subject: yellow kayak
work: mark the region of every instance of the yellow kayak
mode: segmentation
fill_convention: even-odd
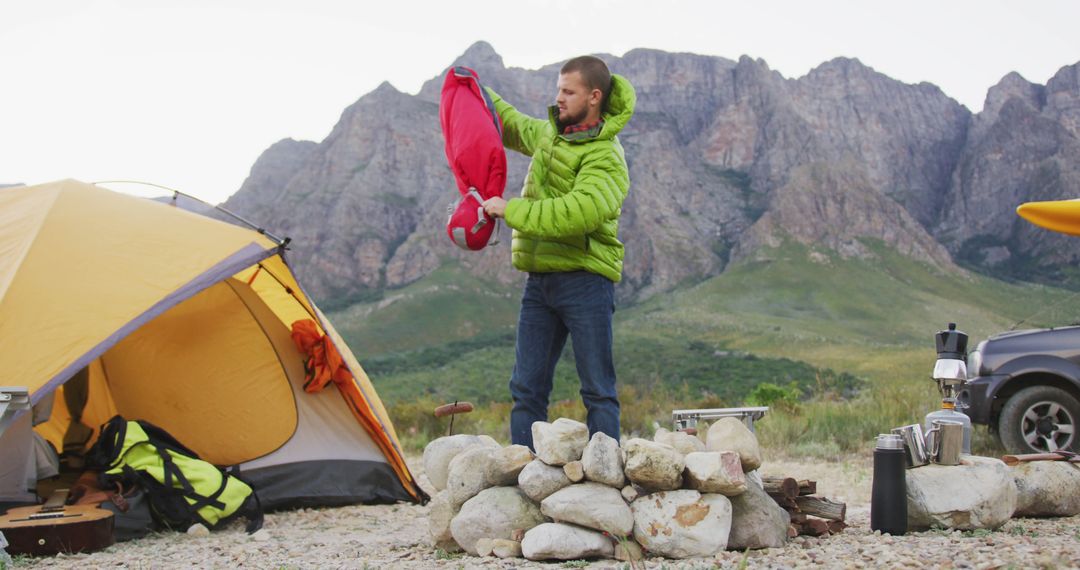
[[[1017,214],[1035,225],[1057,232],[1072,235],[1080,236],[1080,199],[1034,202],[1025,203],[1017,207]]]

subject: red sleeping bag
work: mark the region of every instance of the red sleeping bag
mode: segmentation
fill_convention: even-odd
[[[478,250],[497,243],[497,223],[484,212],[481,203],[488,198],[503,196],[506,182],[506,155],[502,143],[502,125],[492,102],[480,85],[477,74],[471,69],[459,66],[448,71],[442,90],[440,108],[440,118],[445,141],[445,151],[461,196],[450,206],[447,233],[455,244],[468,250]]]

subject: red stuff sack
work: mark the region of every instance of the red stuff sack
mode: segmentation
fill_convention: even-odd
[[[457,65],[448,71],[442,90],[440,106],[440,119],[445,141],[445,151],[449,165],[454,174],[460,196],[449,208],[447,234],[456,245],[465,249],[476,250],[498,243],[497,221],[486,214],[481,205],[485,199],[503,196],[506,182],[506,155],[502,143],[502,125],[493,103],[481,86],[477,74],[471,69]]]

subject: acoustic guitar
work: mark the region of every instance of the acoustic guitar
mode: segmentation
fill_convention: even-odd
[[[6,549],[9,554],[22,554],[34,556],[64,553],[90,552],[108,547],[115,542],[113,530],[114,514],[95,505],[65,505],[68,489],[61,489],[53,493],[44,505],[13,508],[0,518],[0,529],[9,544]]]

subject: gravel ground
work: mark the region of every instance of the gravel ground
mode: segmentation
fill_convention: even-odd
[[[240,522],[202,538],[169,532],[114,546],[92,554],[16,560],[15,568],[380,568],[481,568],[629,568],[628,564],[612,561],[535,563],[520,559],[508,560],[441,554],[428,545],[426,506],[404,505],[359,506],[330,509],[311,509],[267,514],[264,529],[251,536],[244,533]],[[724,552],[711,559],[682,560],[646,559],[644,568],[655,569],[737,568],[745,560],[747,568],[1080,568],[1080,516],[1054,519],[1015,519],[996,531],[959,532],[931,531],[896,537],[876,535],[869,530],[870,457],[857,457],[840,462],[813,462],[791,458],[767,462],[761,471],[767,475],[783,475],[818,480],[818,494],[848,503],[848,530],[828,538],[797,537],[785,548],[748,552]],[[426,489],[431,489],[422,472],[420,457],[408,461]]]

